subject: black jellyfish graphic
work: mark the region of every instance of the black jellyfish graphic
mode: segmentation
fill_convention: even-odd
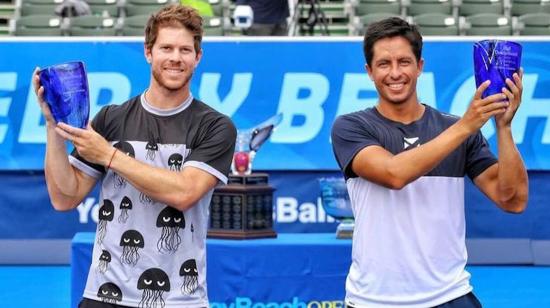
[[[123,153],[132,157],[135,157],[135,153],[134,149],[131,144],[125,141],[116,142],[113,146],[119,150]],[[116,173],[114,175],[114,187],[117,188],[125,187],[126,183],[126,180],[122,177]]]
[[[179,234],[179,230],[185,228],[185,220],[184,216],[182,212],[174,208],[170,207],[165,207],[159,214],[156,224],[157,228],[162,228],[161,236],[157,243],[157,247],[160,252],[167,252],[171,253],[175,252],[178,248],[181,242],[181,238]]]
[[[145,148],[146,148],[147,153],[146,154],[146,159],[153,161],[155,159],[156,153],[159,149],[158,144],[155,142],[151,142],[151,141],[147,143]]]
[[[136,265],[140,257],[139,253],[139,249],[144,247],[144,240],[142,235],[138,231],[134,230],[128,230],[123,233],[121,237],[120,244],[123,250],[121,257],[121,263],[125,263],[134,266]]]
[[[129,216],[128,213],[128,211],[132,209],[132,201],[126,196],[124,196],[123,199],[122,199],[119,207],[121,211],[120,210],[120,214],[118,218],[119,223],[126,223],[127,220]]]
[[[107,226],[108,222],[113,220],[114,216],[114,207],[113,202],[107,199],[103,199],[103,205],[100,207],[99,212],[99,217],[97,235],[97,240],[98,244],[101,244],[106,234]]]
[[[195,293],[198,287],[198,272],[195,259],[189,259],[182,264],[180,268],[179,274],[183,279],[183,283],[181,289],[182,293],[190,295]]]
[[[151,204],[155,201],[152,198],[142,192],[140,192],[140,196],[139,199],[141,203],[146,204]]]
[[[108,303],[115,304],[120,301],[121,301],[123,296],[122,293],[121,289],[116,285],[113,283],[109,282],[102,285],[101,285],[98,291],[97,295],[103,302]]]
[[[170,155],[168,159],[168,165],[170,170],[173,171],[181,171],[182,164],[183,160],[183,156],[182,155],[178,153],[173,153],[175,154]]]
[[[163,308],[165,304],[163,297],[163,292],[170,292],[170,282],[167,274],[162,270],[158,268],[150,268],[142,273],[138,280],[137,286],[138,290],[143,290],[142,297],[138,307],[155,308],[159,307]]]
[[[99,263],[97,268],[100,273],[104,274],[108,269],[109,264],[111,261],[111,254],[106,250],[102,250],[102,253],[99,258]]]

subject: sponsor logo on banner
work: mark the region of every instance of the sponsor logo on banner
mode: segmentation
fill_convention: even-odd
[[[327,215],[322,206],[321,200],[319,197],[316,204],[310,202],[306,202],[299,204],[297,199],[293,197],[285,196],[276,198],[276,207],[274,213],[274,220],[278,223],[303,223],[307,224],[316,223],[332,223],[336,221],[335,219]],[[79,214],[78,217],[79,223],[84,224],[92,222],[92,221],[97,224],[100,206],[96,197],[88,197],[76,208]]]
[[[237,297],[234,302],[230,303],[224,303],[214,302],[210,303],[210,308],[343,308],[346,306],[342,300],[310,300],[306,301],[302,300],[297,297],[293,297],[291,301],[285,302],[254,302],[251,298],[245,297]]]

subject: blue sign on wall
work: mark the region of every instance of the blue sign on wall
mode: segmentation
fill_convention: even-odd
[[[3,212],[0,216],[0,239],[50,239],[71,238],[76,232],[96,230],[99,212],[98,188],[94,190],[76,209],[68,212],[56,212],[50,204],[44,179],[44,172],[22,172],[5,171],[0,173],[0,208]],[[530,191],[529,205],[524,213],[520,215],[506,213],[500,210],[467,179],[465,188],[466,218],[467,237],[472,238],[515,238],[550,239],[550,193],[549,171],[529,171]],[[340,172],[305,172],[271,171],[270,176],[270,183],[276,190],[274,194],[274,228],[278,233],[334,232],[338,223],[323,210],[318,182],[318,178],[340,176]]]
[[[361,40],[282,40],[272,41],[228,40],[203,42],[204,56],[194,76],[191,89],[194,95],[232,118],[239,129],[251,128],[278,113],[283,113],[283,121],[256,157],[255,167],[264,170],[337,170],[330,143],[330,130],[335,116],[375,105],[377,100],[375,88],[365,72]],[[45,149],[45,127],[30,84],[32,72],[35,67],[80,59],[85,62],[89,75],[92,115],[105,104],[120,103],[141,92],[148,86],[150,70],[144,59],[142,42],[125,40],[93,41],[82,40],[28,41],[17,39],[0,40],[0,53],[4,60],[0,62],[0,170],[39,170],[43,168],[43,156]],[[528,40],[521,38],[523,49],[522,65],[525,69],[523,102],[513,122],[513,135],[529,169],[550,169],[550,60],[547,56],[550,52],[550,40]],[[423,55],[425,62],[424,71],[418,82],[418,90],[421,101],[446,112],[463,115],[476,88],[472,68],[472,41],[429,41],[425,42]],[[495,130],[492,123],[488,123],[482,130],[496,152]],[[287,159],[276,159],[283,156]]]

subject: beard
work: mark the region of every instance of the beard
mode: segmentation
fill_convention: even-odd
[[[193,75],[193,74],[192,70],[188,75],[185,76],[183,80],[175,82],[169,82],[165,80],[162,75],[158,70],[152,69],[152,73],[153,77],[159,86],[167,90],[172,91],[178,91],[186,87],[189,83]]]

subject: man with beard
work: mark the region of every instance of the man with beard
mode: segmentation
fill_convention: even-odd
[[[98,179],[101,183],[101,197],[99,215],[104,218],[102,227],[105,233],[102,239],[94,244],[93,257],[81,307],[207,307],[208,301],[206,288],[205,241],[208,218],[208,208],[213,189],[219,182],[226,183],[234,148],[236,130],[230,119],[192,97],[189,87],[192,75],[201,58],[202,20],[195,10],[181,5],[171,5],[161,9],[149,18],[145,31],[144,55],[151,68],[150,86],[143,93],[120,105],[112,105],[102,108],[85,130],[60,123],[56,123],[43,99],[44,90],[40,84],[37,69],[32,80],[46,121],[47,133],[47,147],[45,161],[45,174],[49,194],[54,208],[62,211],[74,209],[93,188]],[[65,139],[73,143],[75,148],[70,157],[66,155]],[[192,274],[194,283],[184,285],[184,279]],[[196,264],[195,268],[186,268],[183,264]],[[125,219],[112,219],[123,214]]]
[[[346,282],[346,306],[351,307],[424,307],[469,308],[482,306],[472,292],[469,273],[465,269],[467,254],[465,245],[464,176],[468,175],[477,187],[502,210],[513,213],[523,212],[526,206],[528,195],[528,180],[526,170],[511,134],[511,122],[521,102],[522,84],[522,72],[515,73],[512,80],[506,80],[507,87],[500,93],[481,98],[490,81],[484,82],[475,92],[469,107],[462,118],[440,112],[418,101],[416,85],[425,61],[421,58],[422,38],[416,27],[399,18],[390,18],[369,25],[364,38],[364,50],[367,72],[376,87],[379,97],[378,104],[374,107],[338,117],[332,129],[333,150],[345,177],[356,224],[353,235],[352,262]],[[479,129],[494,116],[497,131],[498,161],[491,152]]]

